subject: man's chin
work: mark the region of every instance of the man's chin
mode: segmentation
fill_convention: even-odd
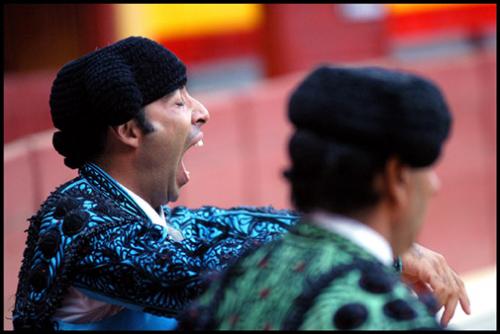
[[[179,193],[180,189],[182,186],[177,186],[177,189],[168,192],[168,197],[167,202],[175,202],[177,201],[179,197]]]

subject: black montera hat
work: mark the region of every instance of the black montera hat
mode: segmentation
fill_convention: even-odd
[[[381,150],[390,154],[396,154],[406,163],[414,167],[421,167],[430,165],[439,157],[442,144],[448,135],[451,123],[451,117],[445,99],[436,85],[430,81],[414,74],[374,67],[363,67],[359,68],[323,66],[316,69],[303,80],[292,94],[289,105],[289,118],[296,128],[308,130],[319,135],[325,139],[358,146],[374,151]]]
[[[53,147],[65,158],[64,163],[71,168],[77,168],[90,159],[97,152],[102,149],[104,132],[106,127],[125,123],[138,114],[142,107],[170,93],[186,84],[186,66],[174,54],[156,42],[143,37],[129,37],[79,58],[68,63],[59,71],[53,84],[50,99],[51,115],[55,127],[59,129],[53,136]]]
[[[159,44],[149,39],[142,37],[130,37],[95,51],[68,63],[59,71],[53,84],[50,99],[50,103],[52,119],[56,128],[64,130],[94,123],[101,125],[118,125],[126,122],[136,115],[140,108],[158,99],[180,87],[186,83],[186,69],[184,64],[171,52]]]

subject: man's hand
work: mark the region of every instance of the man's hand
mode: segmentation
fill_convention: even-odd
[[[446,327],[453,316],[458,303],[459,302],[465,313],[470,314],[470,302],[463,282],[447,263],[444,257],[440,254],[415,243],[414,243],[410,249],[401,256],[402,262],[402,268],[401,279],[406,283],[419,295],[430,292],[433,293],[439,304],[440,309],[443,305],[445,309],[441,319],[441,325]]]

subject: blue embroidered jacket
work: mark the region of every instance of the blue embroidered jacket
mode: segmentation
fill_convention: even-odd
[[[168,222],[181,231],[185,239],[180,243],[171,238],[164,227],[153,224],[142,210],[113,179],[96,165],[86,164],[80,169],[78,177],[61,186],[51,193],[38,212],[29,219],[30,223],[24,256],[20,272],[13,319],[14,329],[29,328],[53,329],[56,325],[52,318],[70,285],[104,296],[125,305],[133,305],[143,311],[162,316],[176,316],[186,304],[204,291],[208,277],[205,273],[222,270],[240,255],[252,248],[277,239],[299,219],[298,214],[287,210],[278,211],[272,208],[236,207],[227,210],[209,206],[194,210],[183,207],[162,207]]]

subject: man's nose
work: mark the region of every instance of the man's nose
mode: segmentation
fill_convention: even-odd
[[[192,123],[197,125],[200,126],[204,124],[209,120],[210,116],[208,111],[202,103],[197,100],[193,98],[192,97],[193,102]]]

